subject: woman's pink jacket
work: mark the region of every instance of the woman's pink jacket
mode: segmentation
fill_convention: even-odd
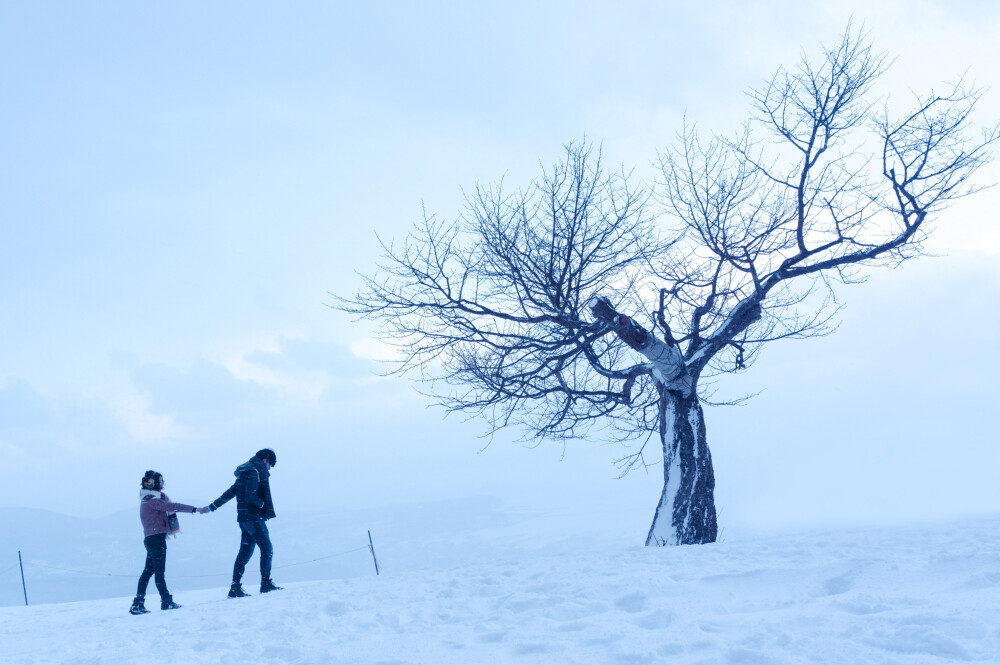
[[[194,513],[196,508],[186,504],[169,502],[169,497],[161,492],[142,489],[140,493],[140,518],[143,528],[145,537],[161,533],[171,533],[167,514],[175,512],[187,512]]]

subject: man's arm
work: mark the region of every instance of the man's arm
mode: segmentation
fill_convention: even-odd
[[[237,483],[235,483],[230,487],[219,497],[207,507],[212,511],[214,511],[236,496],[237,488]]]

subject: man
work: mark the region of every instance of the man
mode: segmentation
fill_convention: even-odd
[[[275,517],[269,484],[270,471],[276,464],[276,455],[272,449],[261,449],[248,461],[237,467],[234,473],[236,477],[235,483],[210,505],[199,510],[203,512],[216,510],[235,496],[237,501],[237,518],[241,531],[241,542],[234,566],[233,579],[228,597],[233,598],[249,596],[241,587],[241,579],[246,566],[257,546],[260,550],[261,594],[282,589],[272,582],[270,574],[273,551],[265,521]]]

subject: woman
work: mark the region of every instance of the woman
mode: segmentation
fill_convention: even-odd
[[[144,532],[144,543],[147,555],[144,569],[139,579],[136,596],[130,609],[130,614],[137,615],[149,612],[144,606],[144,597],[150,577],[155,577],[155,583],[161,599],[161,610],[176,609],[180,606],[174,602],[167,589],[164,576],[166,553],[166,536],[178,530],[179,526],[175,512],[186,512],[195,513],[197,509],[189,505],[171,502],[163,492],[164,482],[161,474],[152,470],[147,470],[142,480],[140,494],[140,517]]]

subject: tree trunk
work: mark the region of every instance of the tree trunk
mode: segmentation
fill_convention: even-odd
[[[703,413],[696,392],[686,397],[675,391],[661,390],[660,407],[660,431],[664,464],[664,488],[646,542],[647,546],[698,544],[715,542],[717,535],[717,520],[714,499],[715,480],[711,456],[707,442]]]

